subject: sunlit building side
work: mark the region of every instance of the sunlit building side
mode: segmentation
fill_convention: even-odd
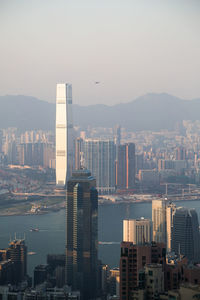
[[[123,220],[123,241],[126,242],[131,242],[136,245],[139,245],[152,242],[151,241],[151,221],[148,219],[140,218],[142,219],[131,219]]]
[[[72,171],[73,158],[72,157],[73,143],[72,138],[73,140],[73,135],[72,112],[72,86],[69,84],[57,84],[56,97],[56,186],[64,187],[66,183],[66,180],[70,175]]]
[[[166,245],[166,204],[164,200],[162,199],[160,200],[153,200],[152,203],[152,213],[153,231],[153,241],[157,242],[158,243],[165,243]]]

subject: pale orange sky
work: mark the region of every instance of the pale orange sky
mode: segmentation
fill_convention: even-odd
[[[73,86],[73,102],[82,105],[96,103],[112,104],[130,101],[139,96],[151,92],[164,92],[188,99],[200,97],[200,0],[195,0],[56,0],[0,0],[0,95],[11,94],[23,94],[37,97],[55,103],[56,82],[70,82]],[[101,81],[97,86],[94,81]]]

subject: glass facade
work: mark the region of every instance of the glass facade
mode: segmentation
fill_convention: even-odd
[[[115,164],[116,150],[115,146],[114,141],[110,140],[87,139],[86,139],[83,145],[84,161],[84,165],[87,169],[91,171],[92,175],[96,178],[97,184],[97,189],[99,193],[111,193],[115,191]]]
[[[68,180],[67,185],[66,219],[66,283],[71,286],[72,286],[73,290],[80,290],[81,292],[82,299],[87,300],[95,298],[97,290],[97,264],[98,242],[98,194],[96,188],[96,182],[89,171],[85,170],[81,170],[73,172],[72,177]]]

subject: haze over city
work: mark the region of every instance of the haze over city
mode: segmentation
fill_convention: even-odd
[[[129,0],[125,1],[117,0],[102,1],[94,0],[77,1],[71,0],[46,0],[42,1],[36,0],[20,0],[16,1],[6,0],[0,0],[0,33],[1,39],[0,62],[1,67],[0,84],[0,96],[8,94],[34,96],[40,99],[55,103],[55,82],[73,82],[74,91],[73,95],[74,103],[84,105],[101,103],[111,105],[122,102],[128,102],[138,97],[150,92],[160,93],[165,92],[184,99],[199,98],[200,94],[200,64],[199,60],[200,42],[199,36],[200,22],[199,14],[200,10],[200,2],[196,0],[157,0],[145,1]],[[96,80],[100,84],[95,84]]]
[[[200,84],[200,34],[200,0],[56,0],[0,0],[0,215],[0,300],[185,300],[200,299]]]

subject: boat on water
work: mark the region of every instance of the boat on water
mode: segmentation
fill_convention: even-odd
[[[120,242],[109,242],[99,241],[98,244],[101,245],[109,245],[120,244]]]
[[[39,232],[39,228],[33,228],[29,230],[32,232]]]
[[[35,255],[37,253],[35,252],[28,252],[28,255]]]

